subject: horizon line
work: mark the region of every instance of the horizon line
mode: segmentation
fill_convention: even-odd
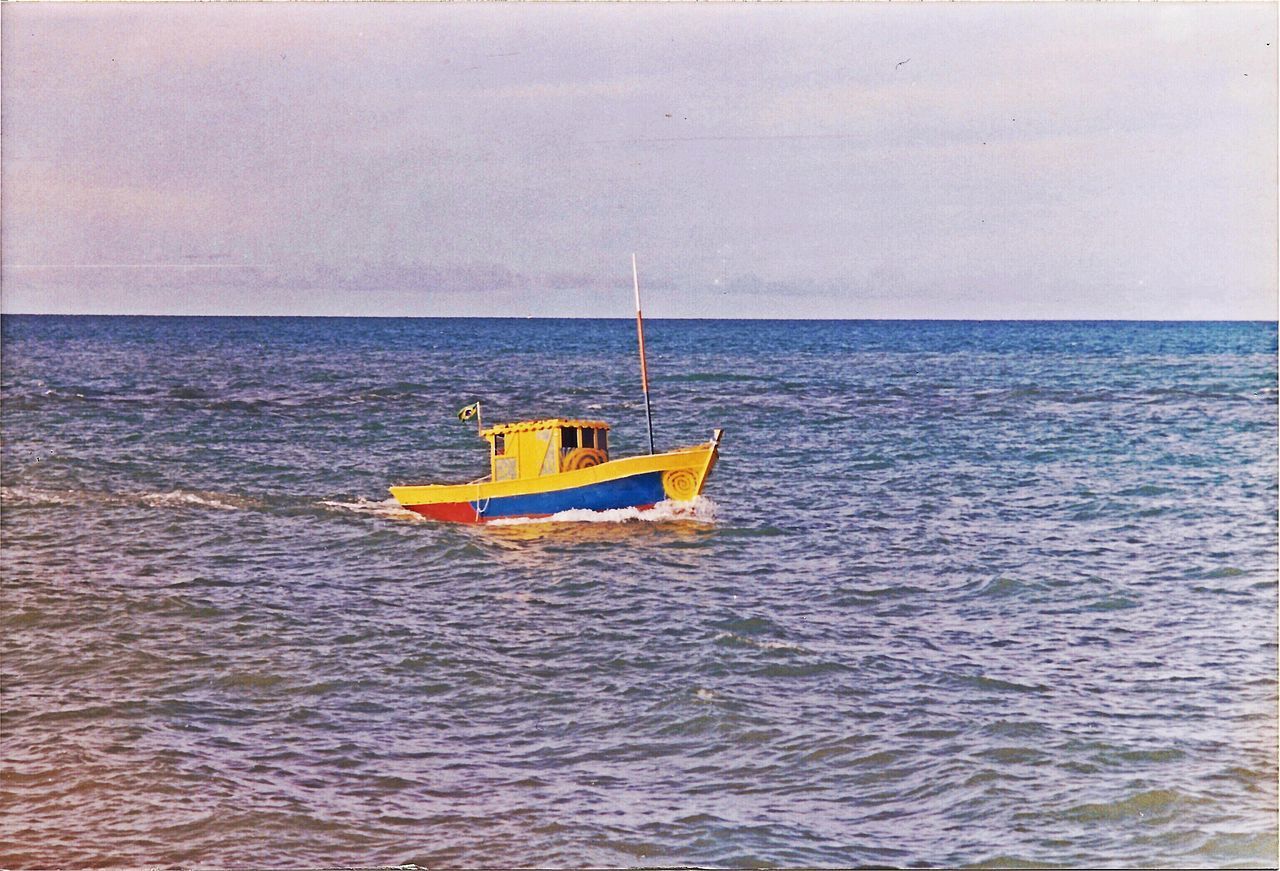
[[[646,321],[832,322],[920,322],[995,323],[1270,323],[1280,325],[1280,317],[1269,319],[1250,317],[1204,318],[1067,317],[1000,317],[994,318],[952,317],[718,317],[646,316]],[[632,322],[635,316],[527,315],[364,315],[322,314],[252,314],[248,313],[198,314],[96,312],[61,313],[57,312],[0,312],[0,317],[38,317],[203,318],[370,320],[468,320],[609,321]]]

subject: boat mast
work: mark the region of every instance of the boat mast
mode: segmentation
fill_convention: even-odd
[[[654,440],[647,373],[643,326],[636,260],[636,256],[633,252],[632,258],[633,272],[633,279],[635,294],[637,327],[642,381],[642,385],[644,393],[649,442],[651,455],[655,453]]]

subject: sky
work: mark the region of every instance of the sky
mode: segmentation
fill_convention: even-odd
[[[0,5],[1,311],[43,313],[629,317],[633,308],[630,255],[636,252],[647,317],[1277,319],[1277,7],[1266,3],[395,4],[349,3],[140,4],[25,3]]]

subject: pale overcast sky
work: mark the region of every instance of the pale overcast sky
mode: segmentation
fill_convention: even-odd
[[[620,316],[630,314],[630,252],[638,252],[649,317],[1276,318],[1277,300],[1277,6],[1273,4],[465,4],[3,4],[2,8],[3,312]]]

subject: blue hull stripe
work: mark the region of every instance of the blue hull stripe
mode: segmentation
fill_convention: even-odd
[[[578,487],[547,492],[494,498],[470,503],[484,519],[530,515],[548,515],[572,509],[605,510],[655,504],[665,499],[660,472],[648,472],[619,479]]]

